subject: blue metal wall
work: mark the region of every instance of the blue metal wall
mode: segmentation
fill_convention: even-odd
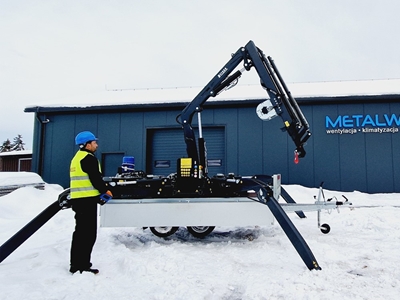
[[[400,117],[400,103],[364,103],[321,105],[313,106],[313,140],[315,171],[315,176],[326,181],[330,187],[346,191],[354,190],[372,192],[400,192],[400,175],[399,171],[400,161],[400,155],[399,151],[400,141],[399,125],[394,121],[390,126],[384,122],[386,115],[391,117],[395,115],[397,122]],[[350,133],[338,133],[328,134],[326,127],[325,120],[326,116],[336,120],[338,116],[350,117],[347,127],[342,126],[341,129],[348,129]],[[352,116],[357,116],[362,124],[361,118],[371,117],[364,126],[357,126],[355,119],[351,119]],[[394,132],[373,132],[378,129],[392,129]],[[363,132],[363,129],[371,129],[372,132]]]
[[[260,121],[255,113],[256,101],[238,101],[232,104],[227,102],[206,106],[202,114],[203,126],[225,126],[227,171],[242,175],[282,173],[283,184],[299,184],[310,187],[317,187],[324,180],[324,188],[346,191],[358,190],[372,193],[383,192],[400,192],[400,133],[365,133],[360,130],[353,134],[327,133],[326,117],[335,120],[340,116],[370,116],[379,120],[380,127],[385,114],[389,116],[393,115],[400,121],[400,97],[385,102],[380,98],[364,101],[348,97],[339,101],[319,99],[311,99],[299,101],[301,108],[310,124],[313,135],[306,146],[307,155],[297,165],[293,163],[294,153],[294,145],[286,133],[280,131],[284,124],[279,117],[267,122]],[[180,105],[171,106],[163,105],[145,107],[127,106],[99,107],[95,109],[66,109],[35,108],[30,111],[36,113],[33,156],[33,171],[38,172],[46,182],[60,184],[66,188],[69,184],[69,163],[77,149],[74,145],[74,138],[77,132],[84,130],[92,130],[99,138],[99,148],[96,156],[100,159],[105,155],[114,153],[135,156],[137,169],[146,170],[147,148],[147,130],[157,128],[180,128],[174,119],[184,106]],[[345,124],[349,130],[356,123],[353,118],[353,125],[350,121]],[[400,129],[400,124],[393,123],[393,128]],[[368,124],[364,127],[374,128],[373,124]],[[41,124],[40,120],[50,120]]]

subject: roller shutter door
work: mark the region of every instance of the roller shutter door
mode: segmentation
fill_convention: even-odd
[[[149,154],[148,159],[152,159],[147,168],[152,174],[159,175],[168,175],[176,172],[178,158],[183,157],[187,157],[186,148],[182,129],[153,129],[149,135],[150,142],[148,145]],[[212,176],[218,173],[225,173],[226,171],[225,160],[225,127],[205,127],[203,130],[203,136],[206,140],[207,156],[209,163],[209,176]],[[197,130],[195,128],[196,134],[197,138]]]

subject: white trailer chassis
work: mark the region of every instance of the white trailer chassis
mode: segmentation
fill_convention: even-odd
[[[274,224],[274,217],[270,209],[265,205],[260,205],[260,202],[246,197],[239,197],[235,198],[175,198],[153,199],[114,199],[110,201],[100,209],[100,227],[147,227],[170,226],[222,226],[266,226]],[[312,204],[288,203],[279,203],[285,212],[312,211],[316,211],[327,210],[337,208],[336,202],[316,201]]]
[[[317,201],[312,204],[297,204],[280,185],[280,180],[274,181],[272,188],[262,185],[256,194],[256,198],[238,197],[220,198],[222,197],[177,198],[135,199],[117,199],[111,200],[101,207],[100,214],[100,226],[105,227],[150,227],[153,233],[163,236],[156,228],[167,228],[165,236],[172,234],[180,227],[187,227],[195,237],[196,231],[192,228],[197,228],[207,234],[212,231],[215,226],[265,226],[272,225],[276,219],[308,268],[317,270],[321,269],[308,245],[285,212],[296,212],[299,217],[305,218],[303,211],[318,211],[318,226],[323,233],[329,233],[330,227],[326,224],[320,225],[320,213],[322,209],[330,210],[346,203],[325,199],[321,184]],[[287,203],[278,203],[277,199],[281,196]],[[206,230],[212,227],[210,231]]]

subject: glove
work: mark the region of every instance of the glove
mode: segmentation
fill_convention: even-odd
[[[108,190],[106,193],[100,195],[100,197],[99,204],[102,205],[106,204],[109,200],[111,200],[113,196],[112,192]]]

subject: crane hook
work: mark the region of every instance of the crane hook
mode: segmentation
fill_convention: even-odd
[[[294,153],[294,163],[297,164],[299,163],[299,155],[297,150],[295,150]]]

